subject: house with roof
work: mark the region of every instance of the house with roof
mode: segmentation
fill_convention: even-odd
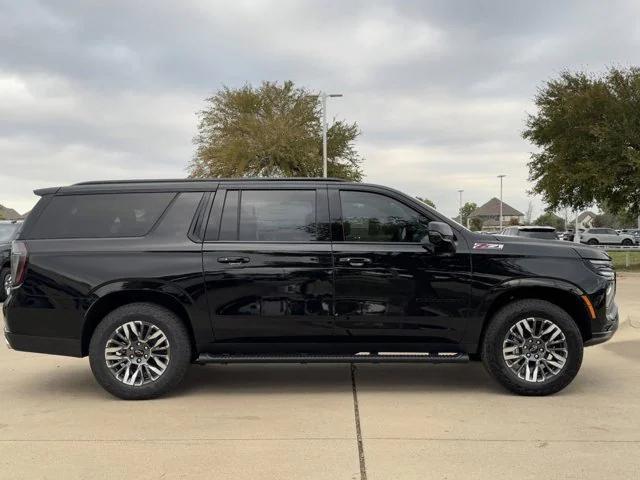
[[[588,229],[592,227],[597,214],[590,211],[586,211],[579,214],[577,218],[578,224],[578,228]],[[569,228],[572,229],[575,227],[575,218],[569,221]]]
[[[482,229],[489,231],[497,231],[500,227],[500,200],[494,197],[472,212],[469,216],[470,221],[475,218],[479,219],[482,223]],[[516,224],[523,224],[525,215],[521,212],[502,201],[503,227]]]

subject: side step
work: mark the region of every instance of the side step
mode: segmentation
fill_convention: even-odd
[[[375,354],[361,353],[353,355],[305,355],[301,354],[289,355],[284,354],[280,355],[264,354],[240,355],[216,354],[203,353],[196,359],[195,363],[200,364],[216,363],[220,364],[243,363],[365,363],[461,363],[468,362],[469,358],[466,353],[451,353],[379,353]]]

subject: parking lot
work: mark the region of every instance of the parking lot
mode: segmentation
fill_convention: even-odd
[[[621,329],[610,343],[586,349],[583,367],[576,380],[565,391],[548,398],[517,397],[506,392],[490,379],[480,364],[454,365],[357,365],[301,365],[193,366],[184,385],[169,397],[143,402],[125,402],[112,398],[95,383],[86,360],[0,350],[0,478],[129,478],[320,479],[455,479],[640,478],[640,274],[624,274],[619,282],[618,301],[621,312]]]

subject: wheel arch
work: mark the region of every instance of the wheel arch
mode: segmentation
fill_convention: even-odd
[[[159,305],[173,312],[185,325],[189,335],[194,356],[196,351],[195,337],[192,323],[186,308],[179,299],[167,292],[163,292],[155,290],[135,289],[119,290],[111,291],[97,298],[92,304],[85,315],[85,319],[82,334],[81,348],[82,356],[87,356],[89,349],[89,344],[94,331],[103,318],[115,309],[127,304],[134,303],[151,303]]]
[[[529,299],[536,299],[550,302],[566,311],[576,323],[584,341],[591,339],[591,318],[588,310],[581,296],[583,292],[576,286],[563,281],[534,279],[530,281],[519,281],[509,285],[502,285],[485,304],[481,315],[482,321],[482,328],[478,340],[478,352],[483,342],[486,330],[496,312],[508,304],[518,300]]]

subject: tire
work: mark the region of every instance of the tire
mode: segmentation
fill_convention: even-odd
[[[598,239],[592,238],[587,241],[587,244],[592,245],[598,245],[599,243]]]
[[[0,271],[0,302],[4,302],[7,299],[8,295],[5,289],[5,286],[8,278],[10,278],[10,273],[11,273],[9,268],[2,268]]]
[[[511,391],[520,395],[541,396],[555,393],[566,387],[576,376],[581,366],[583,355],[583,339],[576,324],[567,312],[556,305],[546,301],[534,299],[514,301],[499,310],[490,321],[485,334],[482,347],[482,358],[486,369],[498,382]],[[545,352],[540,355],[537,350],[524,350],[518,347],[515,353],[509,340],[512,331],[518,332],[518,324],[522,327],[521,321],[525,320],[530,323],[530,319],[538,319],[538,333],[550,327],[552,322],[564,337],[555,331],[538,337]],[[559,349],[560,342],[566,346],[566,357],[564,362],[560,362],[548,352],[547,348],[557,349],[561,356],[565,354]],[[532,356],[524,357],[526,351],[542,356],[538,361]],[[527,346],[529,332],[525,330],[523,345]],[[513,361],[512,368],[508,364],[507,356],[520,359]],[[515,370],[518,365],[523,365],[519,375]],[[510,353],[503,352],[503,348],[512,349]],[[555,335],[555,340],[548,341],[551,335]],[[543,373],[545,369],[550,369],[547,376]],[[530,376],[537,378],[522,378],[521,375]],[[527,362],[530,366],[529,371],[524,366]],[[536,340],[533,335],[533,348]],[[540,365],[539,369],[534,368],[534,365]],[[560,368],[553,365],[563,364]],[[554,374],[551,370],[557,370]]]
[[[90,341],[89,356],[91,369],[98,383],[111,394],[121,399],[136,400],[155,398],[175,388],[185,376],[191,361],[191,344],[189,334],[183,322],[172,312],[161,306],[150,303],[133,303],[119,307],[108,314],[97,326]],[[111,350],[107,359],[107,346]]]
[[[633,245],[633,241],[629,239],[623,239],[621,243],[624,246],[629,246]]]

